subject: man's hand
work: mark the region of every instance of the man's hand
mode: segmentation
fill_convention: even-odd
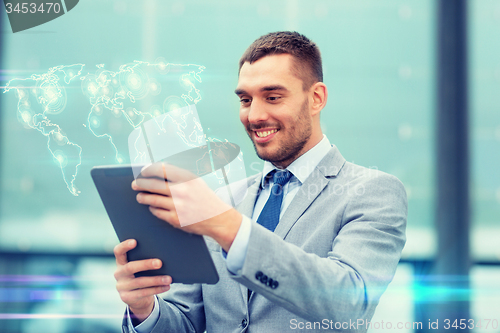
[[[132,184],[132,188],[137,191],[141,191],[137,196],[137,202],[150,206],[150,211],[157,217],[178,228],[190,233],[209,236],[219,243],[225,251],[228,251],[239,229],[242,218],[241,214],[220,199],[206,184],[203,180],[190,172],[172,165],[161,163],[155,163],[142,170],[141,174],[143,178],[137,178]]]
[[[126,254],[129,250],[135,248],[137,244],[136,240],[130,239],[119,244],[114,248],[114,252],[116,259],[117,268],[114,275],[117,282],[116,287],[123,302],[127,304],[137,320],[141,322],[147,318],[153,309],[154,303],[154,295],[168,291],[173,279],[169,276],[135,277],[134,274],[141,271],[158,269],[163,265],[159,259],[151,259],[128,262]]]

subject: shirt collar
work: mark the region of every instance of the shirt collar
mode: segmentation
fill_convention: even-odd
[[[305,181],[322,159],[324,158],[331,148],[331,145],[327,137],[323,134],[323,139],[317,144],[290,164],[287,168],[301,183],[304,183]],[[266,184],[266,176],[270,172],[276,168],[270,161],[264,161],[263,176],[261,182],[262,189]]]

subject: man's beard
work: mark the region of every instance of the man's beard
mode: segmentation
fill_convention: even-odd
[[[252,140],[256,152],[259,158],[272,163],[278,166],[288,161],[287,165],[289,164],[297,158],[310,138],[312,133],[312,125],[308,119],[308,101],[307,98],[302,105],[296,123],[287,128],[287,134],[291,137],[285,137],[281,138],[280,146],[276,152],[266,152],[264,150],[260,153],[254,141]],[[250,134],[250,128],[247,128]],[[265,123],[262,127],[266,127]]]

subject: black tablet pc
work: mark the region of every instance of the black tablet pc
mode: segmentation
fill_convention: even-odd
[[[131,189],[131,184],[134,179],[133,168],[129,166],[104,166],[94,167],[91,171],[91,175],[109,217],[120,242],[129,239],[137,239],[137,246],[126,254],[129,261],[154,258],[162,260],[163,264],[160,269],[140,272],[134,275],[139,276],[170,275],[174,283],[183,283],[188,284],[199,283],[214,284],[218,282],[219,277],[210,254],[203,237],[199,235],[190,234],[173,227],[166,222],[157,218],[149,211],[148,206],[139,204],[136,200],[137,192]]]

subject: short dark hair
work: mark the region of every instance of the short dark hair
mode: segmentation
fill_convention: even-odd
[[[314,83],[323,81],[322,63],[320,51],[316,44],[303,35],[297,32],[285,31],[270,33],[260,37],[251,44],[244,53],[239,62],[239,71],[245,62],[252,63],[268,55],[283,54],[291,54],[296,62],[292,69],[297,77],[303,81],[303,89],[307,91]]]

